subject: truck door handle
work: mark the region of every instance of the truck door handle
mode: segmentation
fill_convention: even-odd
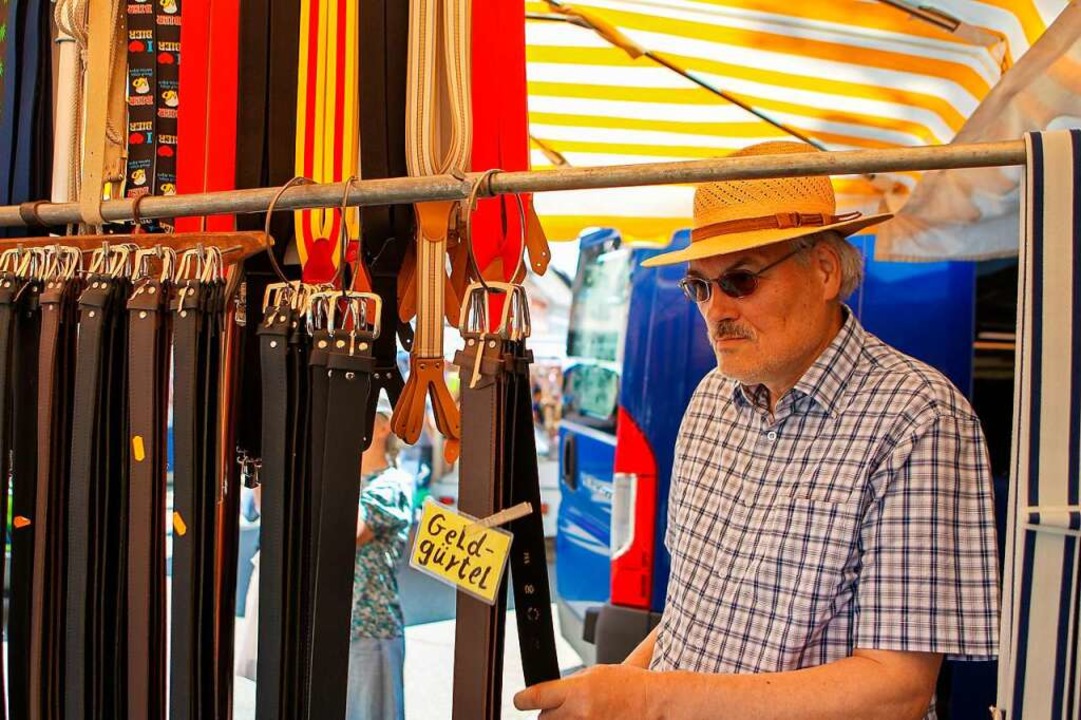
[[[567,433],[564,438],[561,456],[562,482],[572,491],[578,490],[578,483],[576,473],[576,461],[577,457],[576,448],[576,436],[572,433]]]

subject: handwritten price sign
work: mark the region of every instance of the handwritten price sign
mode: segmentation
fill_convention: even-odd
[[[411,566],[445,583],[458,588],[491,605],[495,604],[496,594],[504,572],[513,536],[508,532],[497,528],[478,526],[475,519],[429,499],[424,506],[410,558]]]

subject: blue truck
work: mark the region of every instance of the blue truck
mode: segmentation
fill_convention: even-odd
[[[559,432],[561,493],[556,536],[556,576],[559,618],[564,636],[588,664],[619,662],[658,623],[665,599],[670,560],[663,543],[666,528],[668,492],[676,437],[684,410],[700,379],[716,364],[697,306],[684,299],[677,283],[687,270],[684,265],[646,269],[641,264],[647,257],[688,244],[689,232],[677,233],[667,248],[629,247],[614,230],[598,230],[581,235],[568,336],[562,419]],[[867,329],[889,343],[941,370],[965,393],[972,387],[972,344],[974,328],[975,267],[974,263],[889,263],[867,261],[865,283],[848,302]],[[873,257],[873,235],[850,238],[869,258]]]

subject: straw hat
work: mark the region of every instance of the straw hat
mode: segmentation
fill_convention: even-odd
[[[888,213],[865,216],[855,213],[836,216],[836,199],[830,179],[824,176],[722,181],[701,184],[696,188],[694,203],[694,224],[690,245],[686,248],[656,256],[644,262],[645,266],[667,265],[749,249],[829,230],[848,236],[866,227],[889,219],[892,215]],[[733,153],[733,157],[815,152],[814,146],[795,142],[772,141],[754,145]]]

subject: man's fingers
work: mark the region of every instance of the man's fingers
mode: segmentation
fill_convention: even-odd
[[[557,708],[563,704],[566,696],[566,691],[564,685],[566,681],[562,680],[555,680],[542,683],[526,688],[515,695],[514,704],[518,710],[543,710]]]

